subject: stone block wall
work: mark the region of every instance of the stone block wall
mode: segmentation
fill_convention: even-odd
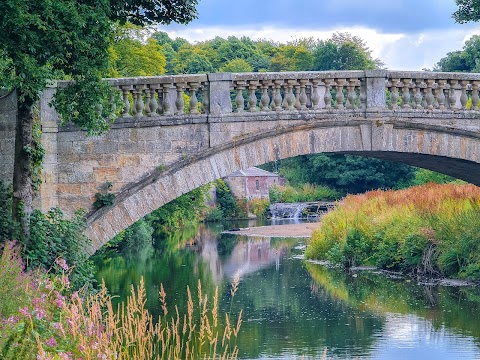
[[[135,127],[132,120],[132,125],[119,127],[115,126],[103,136],[89,137],[82,131],[60,129],[57,135],[58,159],[58,177],[57,190],[59,207],[68,213],[76,209],[83,208],[91,211],[96,192],[100,192],[107,182],[112,183],[112,187],[109,191],[114,194],[123,190],[128,186],[151,174],[154,169],[166,167],[174,162],[193,155],[208,148],[209,144],[208,124],[190,124],[171,126]]]

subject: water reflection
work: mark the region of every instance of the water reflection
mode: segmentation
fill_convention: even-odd
[[[121,254],[98,262],[98,276],[103,277],[112,293],[125,297],[131,283],[137,283],[144,275],[148,297],[147,307],[157,316],[159,312],[158,295],[159,284],[163,283],[166,289],[169,303],[178,305],[181,312],[185,309],[184,296],[186,285],[193,289],[201,278],[203,289],[212,292],[217,285],[223,297],[221,307],[226,308],[230,305],[229,284],[236,272],[240,271],[242,279],[234,303],[244,310],[244,322],[239,340],[240,357],[251,359],[267,358],[288,359],[303,355],[307,358],[319,358],[327,346],[330,358],[404,359],[432,358],[439,359],[479,358],[480,327],[476,319],[480,309],[480,293],[477,289],[437,287],[424,287],[404,280],[390,279],[373,272],[348,274],[300,260],[301,251],[297,239],[248,238],[231,235],[220,235],[222,229],[249,225],[231,223],[226,226],[217,225],[190,230],[182,235],[170,234],[157,241],[149,251],[138,249],[137,257],[132,249],[127,257]]]

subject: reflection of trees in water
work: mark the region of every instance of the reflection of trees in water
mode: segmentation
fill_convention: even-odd
[[[329,269],[317,264],[307,263],[306,267],[313,280],[312,287],[312,292],[321,298],[329,297],[346,303],[358,309],[371,311],[383,315],[395,313],[405,315],[413,314],[427,320],[431,320],[432,328],[437,330],[445,326],[463,334],[474,336],[476,340],[480,342],[480,324],[476,319],[480,310],[480,289],[473,287],[450,287],[430,285],[420,285],[405,279],[391,279],[384,275],[372,272],[360,272],[357,277],[353,277],[338,269]]]

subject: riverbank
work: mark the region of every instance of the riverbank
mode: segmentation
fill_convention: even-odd
[[[305,238],[310,238],[314,230],[318,227],[318,223],[303,223],[301,224],[297,224],[275,225],[255,227],[234,229],[232,229],[222,232],[225,233],[239,235],[253,236],[266,237],[282,237]]]
[[[325,260],[347,267],[360,266],[375,266],[381,269],[399,271],[428,278],[444,277],[476,280],[480,280],[480,225],[477,221],[480,217],[480,188],[469,184],[462,185],[452,184],[441,185],[431,183],[426,185],[395,191],[374,191],[359,195],[350,195],[343,199],[337,207],[322,218],[319,226],[313,234],[305,254],[307,258]]]

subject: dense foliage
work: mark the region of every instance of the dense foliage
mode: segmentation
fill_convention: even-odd
[[[480,225],[478,221],[480,217],[480,188],[473,185],[458,185],[452,184],[440,185],[431,183],[424,186],[420,186],[398,191],[374,191],[361,195],[350,195],[343,200],[336,209],[322,218],[321,225],[314,233],[306,253],[308,257],[325,259],[348,266],[373,265],[388,269],[396,269],[426,275],[438,275],[455,276],[480,279]]]
[[[480,21],[480,0],[455,0],[458,7],[457,11],[453,14],[454,20],[460,23],[463,23],[471,21]]]
[[[278,202],[283,203],[306,202],[317,201],[328,201],[337,200],[340,196],[339,192],[328,187],[324,186],[313,185],[306,183],[301,188],[297,188],[288,185],[282,186],[275,186],[270,189],[269,194],[270,201],[274,203]]]
[[[474,35],[464,43],[463,50],[450,52],[437,63],[434,69],[435,71],[452,72],[480,72],[480,35]]]
[[[305,155],[283,160],[281,160],[279,167],[280,174],[284,175],[290,184],[296,187],[300,187],[306,183],[323,186],[334,189],[342,194],[353,193],[361,193],[370,190],[381,188],[393,188],[400,184],[409,183],[414,177],[415,169],[407,165],[376,159],[350,155],[336,154],[316,154],[314,155]],[[269,169],[273,165],[268,163],[264,168]],[[332,193],[331,197],[336,196]]]
[[[245,199],[238,199],[234,196],[227,183],[223,179],[219,179],[215,181],[217,205],[218,210],[216,210],[221,212],[221,216],[215,220],[224,219],[232,219],[247,218],[248,214],[247,203]]]

